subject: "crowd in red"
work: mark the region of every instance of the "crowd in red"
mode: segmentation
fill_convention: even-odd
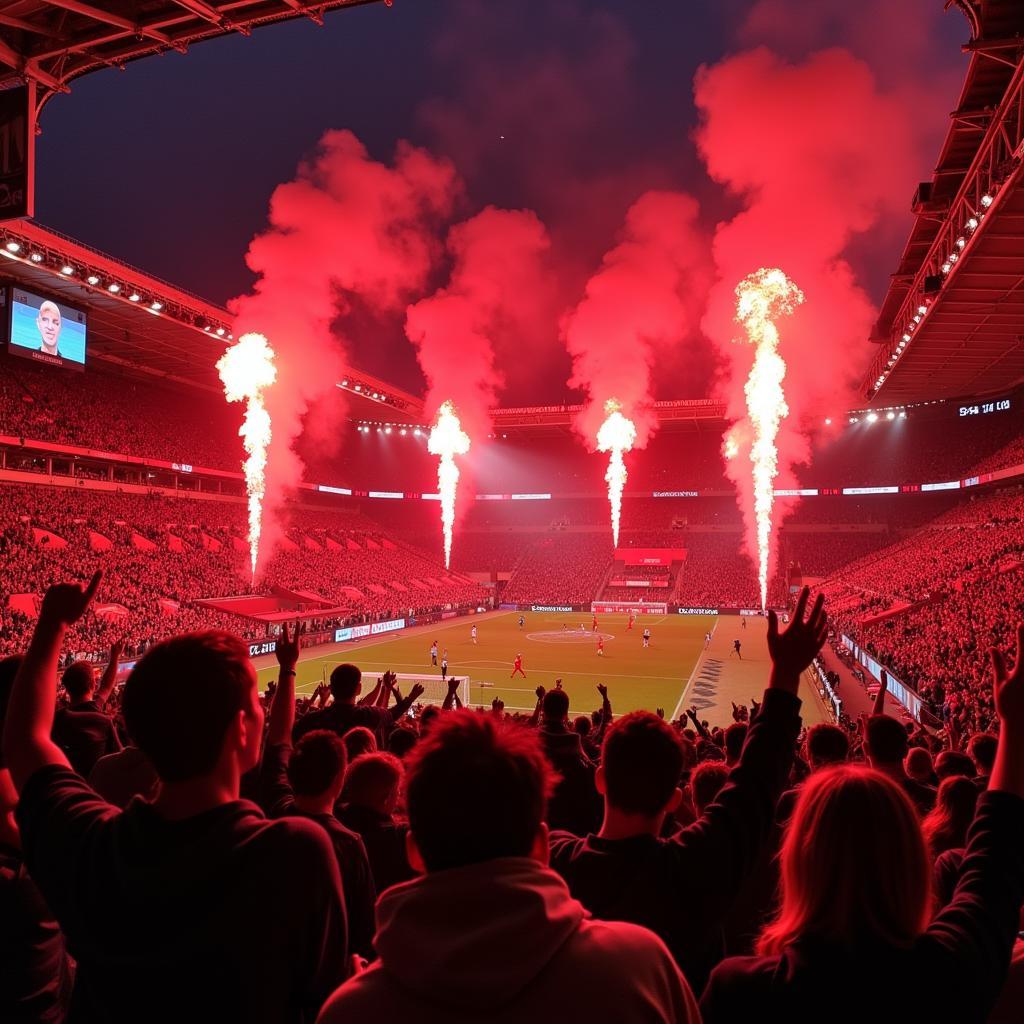
[[[598,685],[594,708],[573,708],[564,689],[538,687],[534,714],[461,709],[455,680],[442,707],[418,705],[422,686],[401,694],[390,672],[365,689],[357,666],[340,664],[312,699],[296,700],[295,677],[302,637],[285,631],[277,644],[278,678],[261,698],[244,643],[217,630],[171,637],[141,658],[121,690],[77,662],[57,675],[59,655],[103,584],[98,575],[90,584],[61,584],[48,590],[24,653],[0,662],[0,895],[8,912],[0,926],[0,1019],[313,1021],[561,1021],[586,1018],[713,1024],[758,1018],[811,1021],[835,1003],[835,977],[852,978],[836,1020],[894,1019],[1007,1022],[1019,1019],[1024,993],[1024,943],[1016,941],[1024,895],[1024,761],[1010,753],[1024,742],[1024,625],[1011,672],[1000,655],[993,660],[995,732],[937,738],[876,711],[853,732],[827,723],[801,730],[799,682],[830,632],[825,611],[802,594],[785,627],[769,615],[770,680],[761,700],[734,709],[734,724],[712,731],[693,708],[674,722],[647,710],[614,717],[610,688]]]

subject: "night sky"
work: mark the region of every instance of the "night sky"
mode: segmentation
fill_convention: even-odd
[[[907,65],[923,86],[918,118],[926,124],[918,174],[927,178],[965,67],[958,46],[969,34],[962,16],[942,13],[942,0],[905,0],[917,19],[908,31],[886,24],[890,0],[851,5],[840,0],[822,0],[813,17],[759,32],[744,25],[752,0],[477,0],[396,0],[392,8],[377,5],[327,14],[323,28],[304,18],[196,45],[187,55],[172,53],[83,77],[44,108],[38,150],[37,219],[219,303],[247,290],[253,280],[243,260],[248,241],[265,225],[268,199],[329,128],[351,128],[377,159],[390,160],[397,140],[404,138],[453,159],[467,186],[462,209],[467,216],[488,204],[531,209],[573,239],[572,252],[583,273],[598,265],[631,203],[647,188],[681,188],[696,197],[709,230],[735,206],[708,177],[694,149],[693,79],[698,67],[763,41],[793,61],[826,46],[844,45],[869,64],[881,83]],[[354,362],[412,389],[422,386],[411,348],[399,332],[370,332],[352,342]],[[879,301],[909,224],[909,217],[858,239],[848,254],[873,299]],[[909,203],[916,181],[900,180],[893,186]],[[549,395],[563,387],[556,360]],[[806,11],[812,6],[795,0],[767,0]]]

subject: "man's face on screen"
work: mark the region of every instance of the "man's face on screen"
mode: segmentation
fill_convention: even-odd
[[[58,308],[52,304],[48,303],[41,307],[37,320],[37,326],[41,336],[44,350],[51,351],[56,350],[61,328],[61,316]]]

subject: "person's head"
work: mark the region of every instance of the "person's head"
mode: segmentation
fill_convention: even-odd
[[[707,761],[725,761],[725,755],[721,747],[709,740],[702,738],[697,741],[696,747],[698,763],[703,763]]]
[[[545,693],[542,703],[542,713],[545,720],[551,722],[564,723],[568,717],[569,705],[569,696],[563,689],[553,688]]]
[[[681,800],[680,781],[685,756],[678,735],[670,725],[656,715],[646,711],[635,711],[622,716],[610,727],[603,741],[601,763],[597,770],[595,780],[597,788],[612,809],[628,814],[651,818],[675,809]]]
[[[943,750],[935,757],[935,775],[941,780],[955,776],[963,776],[972,779],[975,775],[975,764],[969,755],[959,751]]]
[[[746,723],[736,722],[728,727],[725,732],[725,749],[727,762],[734,765],[739,759],[742,748],[746,739],[748,727]]]
[[[43,350],[52,352],[57,349],[61,327],[61,314],[58,306],[51,301],[47,300],[40,305],[36,322],[42,341]]]
[[[441,713],[436,705],[428,705],[421,710],[419,717],[420,731],[422,735],[431,728],[434,723]]]
[[[878,944],[906,947],[927,927],[931,908],[931,867],[916,810],[899,784],[875,769],[857,765],[840,765],[811,774],[800,790],[780,853],[780,907],[776,918],[763,930],[757,947],[760,953],[772,956],[803,936],[864,948]]]
[[[544,755],[536,732],[517,724],[462,709],[443,717],[410,755],[407,779],[407,799],[410,830],[409,855],[413,867],[430,872],[478,863],[502,857],[531,857],[547,863],[547,829],[544,823],[548,799],[557,778]]]
[[[64,670],[61,681],[71,703],[76,704],[88,700],[92,696],[95,686],[95,676],[93,667],[90,663],[83,661],[75,661]]]
[[[934,768],[930,751],[923,747],[915,746],[910,749],[905,760],[905,769],[908,776],[916,781],[923,783],[930,783],[934,775]]]
[[[967,831],[973,820],[979,791],[971,779],[960,776],[953,776],[943,780],[939,785],[935,805],[922,822],[922,830],[934,857],[947,850],[965,846]]]
[[[805,742],[808,763],[813,770],[845,762],[849,755],[849,739],[847,733],[840,727],[827,723],[817,723],[808,730]]]
[[[905,729],[897,720],[886,715],[873,715],[867,718],[865,744],[866,752],[870,762],[875,767],[886,768],[901,767],[908,751],[908,738]]]
[[[583,738],[588,737],[591,729],[591,719],[586,716],[577,716],[573,721],[573,730]]]
[[[265,716],[259,698],[257,678],[248,655],[248,646],[234,635],[220,630],[174,636],[150,649],[135,666],[125,684],[122,707],[129,735],[151,762],[164,783],[180,783],[226,770],[241,774],[257,766]]]
[[[344,803],[373,810],[381,814],[391,814],[398,804],[404,772],[402,762],[392,754],[378,751],[364,754],[349,763],[345,776],[342,797]]]
[[[978,774],[988,776],[991,772],[995,759],[997,744],[997,737],[990,733],[980,733],[972,736],[968,744],[968,752],[974,763]]]
[[[417,742],[417,734],[410,728],[398,727],[393,730],[388,738],[387,745],[388,752],[401,759],[405,758]]]
[[[361,671],[357,666],[349,663],[344,663],[334,668],[330,677],[329,686],[334,699],[337,703],[353,703],[361,690]]]
[[[288,780],[297,797],[326,797],[333,801],[340,794],[348,762],[348,755],[343,740],[330,730],[313,730],[302,736],[295,746],[288,760],[287,771]]]
[[[724,785],[728,778],[730,770],[724,762],[708,761],[698,766],[691,776],[690,787],[693,805],[698,815],[702,815],[705,809],[715,798]]]
[[[364,726],[356,726],[345,732],[343,740],[349,759],[353,760],[365,753],[370,753],[377,750],[377,744],[375,735],[370,729]]]

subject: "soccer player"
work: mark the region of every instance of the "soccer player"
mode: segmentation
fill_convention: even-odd
[[[525,621],[524,616],[520,614],[518,621],[518,625],[520,629],[523,629]]]
[[[599,636],[597,646],[597,656],[604,656],[604,640],[603,636]]]
[[[635,616],[631,611],[628,618],[627,631],[632,629],[635,622]]]
[[[709,648],[712,637],[711,631],[707,631],[705,634],[704,643],[704,648],[705,650]]]
[[[431,662],[433,666],[437,666],[438,662],[438,645],[435,639],[430,648]]]
[[[517,654],[514,661],[514,668],[510,678],[514,678],[518,672],[520,674],[526,679],[526,674],[522,666],[522,654]]]
[[[471,635],[472,642],[475,646],[478,641],[478,633],[477,626],[474,624],[471,629]]]
[[[598,628],[598,621],[595,614],[592,623],[592,631],[596,632]]]
[[[736,655],[742,661],[741,648],[741,642],[738,638],[733,641],[733,652],[730,653]]]
[[[650,644],[650,640],[651,634],[649,628],[645,628],[642,634],[643,648],[645,649],[649,648]]]
[[[447,652],[445,652],[441,662],[441,666],[442,680],[446,681],[447,676],[448,666]]]
[[[748,628],[747,627],[747,623],[746,616],[741,616],[741,627],[744,629]]]

